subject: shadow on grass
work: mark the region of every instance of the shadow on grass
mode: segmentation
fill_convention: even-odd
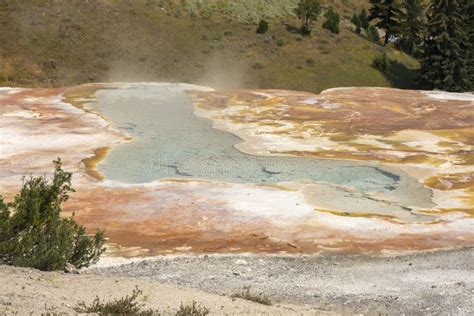
[[[289,33],[296,34],[300,34],[300,35],[302,34],[301,29],[300,27],[296,27],[293,25],[286,23],[285,24],[286,29]]]
[[[418,70],[416,69],[410,68],[396,60],[389,60],[387,69],[383,73],[385,77],[389,80],[394,87],[402,89],[415,89],[419,88],[417,83],[418,79]]]

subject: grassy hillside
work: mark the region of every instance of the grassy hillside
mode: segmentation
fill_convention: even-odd
[[[353,32],[347,19],[368,1],[332,1],[343,17],[341,34],[335,35],[321,28],[322,18],[311,37],[303,37],[293,30],[300,24],[291,12],[296,0],[265,1],[261,0],[211,0],[207,1],[191,0],[173,1],[169,0],[4,0],[0,2],[0,86],[12,85],[31,86],[60,86],[96,81],[166,80],[204,84],[220,87],[284,88],[317,92],[334,86],[387,86],[412,87],[417,62],[400,52],[375,45]],[[372,59],[385,50],[393,61],[388,77],[371,67]],[[262,15],[270,19],[270,29],[266,35],[255,34],[256,24]]]
[[[182,0],[178,1],[174,0],[155,0],[159,5],[172,14],[178,16],[184,15],[193,17],[216,18],[223,18],[239,21],[239,22],[256,23],[262,18],[275,19],[285,19],[293,15],[294,8],[298,5],[299,0]],[[326,7],[330,5],[337,9],[339,12],[349,18],[355,11],[359,12],[360,8],[368,6],[368,0],[334,0],[328,1],[322,0],[321,2]]]

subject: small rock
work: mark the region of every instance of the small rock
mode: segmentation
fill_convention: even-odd
[[[242,259],[239,259],[235,261],[235,264],[240,265],[248,265],[248,262],[247,261]]]
[[[64,272],[67,273],[75,274],[79,274],[79,272],[76,267],[72,264],[68,263],[67,262],[64,268]]]

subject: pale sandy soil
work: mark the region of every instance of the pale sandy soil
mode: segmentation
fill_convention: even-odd
[[[0,314],[74,313],[74,306],[81,301],[91,302],[97,294],[102,298],[117,298],[130,294],[135,285],[144,291],[140,299],[148,307],[156,308],[166,314],[173,313],[180,303],[194,300],[210,308],[214,315],[315,315],[328,314],[351,315],[355,314],[374,315],[386,314],[395,315],[471,315],[474,311],[474,249],[466,249],[406,255],[353,256],[237,255],[164,256],[146,260],[131,260],[127,265],[112,266],[113,260],[106,258],[101,263],[102,268],[92,268],[75,275],[60,273],[46,273],[33,270],[0,266]],[[245,287],[249,287],[253,293],[265,293],[273,301],[273,306],[266,306],[238,299],[234,300],[229,296],[240,291]]]
[[[29,269],[0,266],[0,314],[39,315],[47,313],[53,314],[77,314],[74,308],[82,301],[89,303],[93,301],[97,294],[102,299],[117,299],[131,294],[133,289],[137,286],[144,292],[138,300],[149,308],[157,309],[164,315],[173,315],[182,302],[187,303],[194,301],[210,309],[212,315],[235,315],[240,314],[263,315],[301,315],[332,314],[323,311],[319,312],[314,307],[288,304],[277,304],[273,306],[266,306],[243,300],[234,300],[229,297],[213,294],[190,288],[168,284],[146,278],[128,277],[113,277],[93,275],[77,275],[52,272],[45,272]]]

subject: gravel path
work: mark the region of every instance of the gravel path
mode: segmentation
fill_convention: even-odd
[[[181,302],[190,302],[194,300],[210,308],[213,315],[290,315],[365,314],[369,315],[390,314],[470,315],[474,313],[474,249],[459,250],[397,256],[353,256],[225,255],[193,256],[171,256],[140,260],[124,265],[110,266],[114,259],[106,257],[101,263],[109,266],[85,270],[78,274],[69,274],[53,272],[41,272],[37,270],[0,266],[0,314],[74,314],[74,308],[80,301],[91,302],[97,295],[103,299],[119,298],[129,294],[136,285],[144,291],[139,300],[148,307],[158,309],[165,315],[172,315]],[[244,287],[250,287],[252,293],[263,293],[269,296],[274,305],[267,306],[240,299],[232,299],[229,295],[242,291]]]
[[[147,279],[194,288],[221,295],[229,295],[248,287],[255,293],[264,293],[276,302],[308,305],[320,310],[326,310],[345,314],[352,313],[377,314],[381,313],[400,314],[470,314],[474,313],[474,249],[457,250],[398,256],[265,256],[258,255],[238,256],[221,255],[164,257],[120,266],[89,270],[87,273],[111,276],[146,277]]]

